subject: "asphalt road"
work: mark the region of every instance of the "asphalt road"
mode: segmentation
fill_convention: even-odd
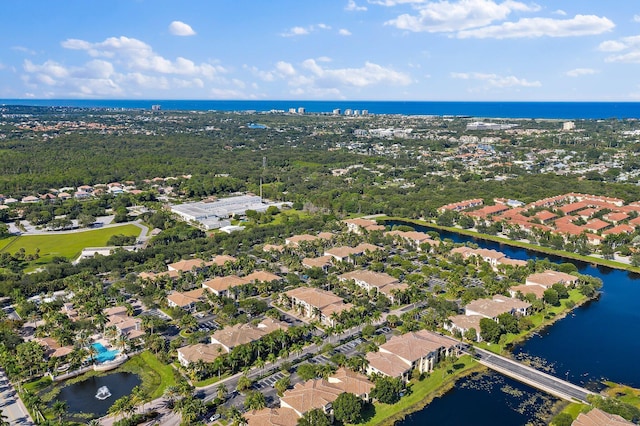
[[[484,350],[476,348],[475,358],[483,364],[499,372],[524,382],[541,390],[569,400],[573,398],[586,402],[588,396],[594,394],[588,390],[520,363]]]
[[[11,385],[3,369],[0,369],[0,407],[11,425],[34,425],[26,409],[19,398],[16,391]]]

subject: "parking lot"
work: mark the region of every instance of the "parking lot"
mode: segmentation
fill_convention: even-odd
[[[284,377],[285,377],[286,374],[280,371],[266,378],[260,380],[256,382],[253,386],[255,389],[259,390],[270,387],[272,388],[274,386],[275,382],[279,380]]]
[[[335,351],[345,354],[351,351],[359,345],[365,341],[361,338],[356,338],[356,339],[339,346],[335,348]]]

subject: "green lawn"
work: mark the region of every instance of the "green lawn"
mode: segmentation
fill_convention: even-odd
[[[467,374],[473,369],[479,366],[470,356],[466,355],[461,357],[454,362],[453,366],[438,368],[428,377],[421,381],[413,380],[410,383],[410,393],[401,398],[399,402],[393,405],[378,403],[374,403],[375,411],[375,415],[369,419],[363,425],[370,426],[385,424],[393,424],[407,415],[425,406],[435,397],[441,395],[449,389],[458,379]]]
[[[98,247],[105,246],[110,237],[114,235],[121,234],[129,236],[138,236],[140,233],[140,228],[130,224],[125,225],[81,232],[64,234],[38,235],[29,235],[7,238],[0,241],[0,252],[6,251],[14,253],[23,248],[27,254],[34,254],[38,247],[40,250],[40,258],[32,263],[27,270],[49,263],[55,257],[61,256],[71,260],[77,257],[84,248],[89,247]]]
[[[176,386],[176,381],[175,370],[170,366],[165,365],[159,361],[155,355],[148,351],[144,351],[128,360],[123,366],[119,367],[118,371],[124,371],[133,373],[140,376],[142,380],[142,386],[148,393],[150,401],[163,395],[165,389],[169,386]]]

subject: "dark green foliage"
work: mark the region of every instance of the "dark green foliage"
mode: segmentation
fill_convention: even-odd
[[[306,412],[298,421],[297,424],[299,426],[330,426],[331,422],[327,415],[320,409],[316,408]]]
[[[361,419],[363,403],[361,399],[352,393],[345,392],[339,395],[337,399],[333,403],[333,409],[336,420],[341,421],[344,423],[359,423]]]
[[[493,343],[497,343],[499,341],[502,331],[500,325],[494,321],[488,318],[481,318],[480,323],[481,332],[480,334],[483,340]]]
[[[552,423],[555,426],[569,426],[573,423],[573,419],[571,415],[567,413],[560,413],[553,418]]]
[[[381,402],[387,404],[395,404],[400,398],[400,393],[404,386],[402,381],[400,378],[380,377],[375,382],[375,386],[371,393],[371,397],[376,399]]]

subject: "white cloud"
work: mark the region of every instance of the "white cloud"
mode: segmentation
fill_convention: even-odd
[[[462,0],[454,1],[442,0],[438,2],[430,2],[416,7],[418,15],[403,14],[392,20],[387,21],[384,25],[391,25],[401,29],[416,32],[452,32],[485,26],[497,21],[505,20],[513,12],[531,12],[540,10],[539,6],[526,4],[518,1],[508,0],[498,3],[493,0]],[[387,1],[384,5],[389,5],[396,2]]]
[[[350,11],[367,11],[367,7],[365,6],[358,6],[355,1],[356,0],[348,0],[347,6],[345,6],[345,10]]]
[[[26,59],[23,64],[23,79],[29,90],[47,97],[57,96],[84,97],[148,96],[160,90],[191,90],[199,94],[202,89],[213,84],[218,84],[225,87],[231,84],[240,87],[243,83],[239,80],[228,81],[221,76],[229,71],[217,63],[196,63],[190,59],[182,57],[167,59],[155,52],[151,46],[138,39],[123,37],[111,37],[97,43],[76,39],[67,39],[60,44],[65,48],[85,52],[89,58],[87,62],[69,67],[53,60],[48,60],[38,64]]]
[[[553,14],[561,16],[565,16],[568,14],[563,10],[559,9],[555,11],[554,10]]]
[[[614,23],[606,17],[600,17],[592,15],[577,15],[572,19],[559,20],[548,18],[525,18],[515,22],[506,22],[501,24],[475,29],[460,31],[457,35],[458,38],[493,38],[497,39],[518,38],[553,37],[565,37],[595,35],[610,31],[615,27]]]
[[[183,22],[179,21],[173,21],[169,26],[169,30],[171,34],[178,36],[192,36],[196,34],[196,33],[191,26]]]
[[[634,15],[633,17],[633,21],[639,23],[640,23],[640,15]]]
[[[289,93],[297,97],[309,97],[338,99],[343,98],[342,90],[357,90],[367,87],[378,85],[390,85],[405,86],[414,82],[409,75],[371,62],[366,62],[363,66],[356,68],[330,68],[331,58],[325,57],[319,57],[314,59],[307,59],[298,66],[284,61],[277,62],[273,70],[263,71],[254,68],[250,70],[256,75],[268,75],[273,76],[275,82],[282,81],[286,82],[291,89]]]
[[[540,87],[543,85],[538,81],[531,81],[513,76],[501,76],[496,74],[480,73],[476,72],[466,73],[453,72],[449,75],[454,79],[471,80],[486,82],[488,86],[497,88],[518,87]]]
[[[119,64],[127,68],[135,71],[156,72],[164,74],[171,74],[200,76],[212,79],[218,74],[227,72],[222,66],[206,63],[196,64],[192,61],[183,57],[179,57],[172,61],[161,56],[154,52],[151,46],[137,39],[122,36],[120,37],[111,37],[101,42],[96,43],[75,39],[69,39],[62,42],[62,46],[69,49],[86,51],[90,56],[112,58]]]
[[[567,76],[572,77],[577,77],[587,75],[591,75],[596,74],[600,71],[594,69],[588,68],[575,68],[577,69],[570,70],[565,73]]]
[[[13,46],[12,45],[11,50],[22,52],[31,55],[35,55],[36,53],[34,50],[27,48],[23,46]]]
[[[611,55],[606,58],[606,62],[640,63],[640,35],[634,36],[624,37],[618,40],[611,40],[603,42],[598,46],[598,50],[605,52],[622,52],[617,55]]]
[[[281,34],[282,37],[293,37],[298,36],[307,35],[317,30],[330,30],[332,26],[322,23],[318,23],[320,24],[310,25],[306,27],[299,26],[295,26],[291,28],[287,31]]]
[[[349,36],[353,34],[349,31],[350,30],[345,29],[340,29],[339,32],[340,35],[345,36]]]
[[[298,26],[294,27],[292,27],[289,31],[282,34],[283,37],[289,37],[309,34],[310,31],[306,28]]]
[[[292,64],[287,62],[282,61],[278,61],[276,65],[276,70],[280,75],[285,76],[292,76],[296,74],[296,71]]]
[[[303,62],[303,67],[311,72],[313,77],[317,83],[324,87],[328,85],[333,85],[337,84],[342,85],[358,87],[364,87],[380,83],[406,85],[410,84],[411,80],[409,76],[403,73],[392,70],[370,62],[366,62],[364,66],[360,68],[350,68],[334,69],[322,68],[314,59],[308,59]]]
[[[606,52],[614,52],[621,51],[627,48],[627,46],[625,43],[618,41],[611,40],[600,43],[598,50]]]
[[[426,0],[368,0],[369,3],[379,5],[390,7],[402,4],[420,4],[425,3],[428,1]]]

